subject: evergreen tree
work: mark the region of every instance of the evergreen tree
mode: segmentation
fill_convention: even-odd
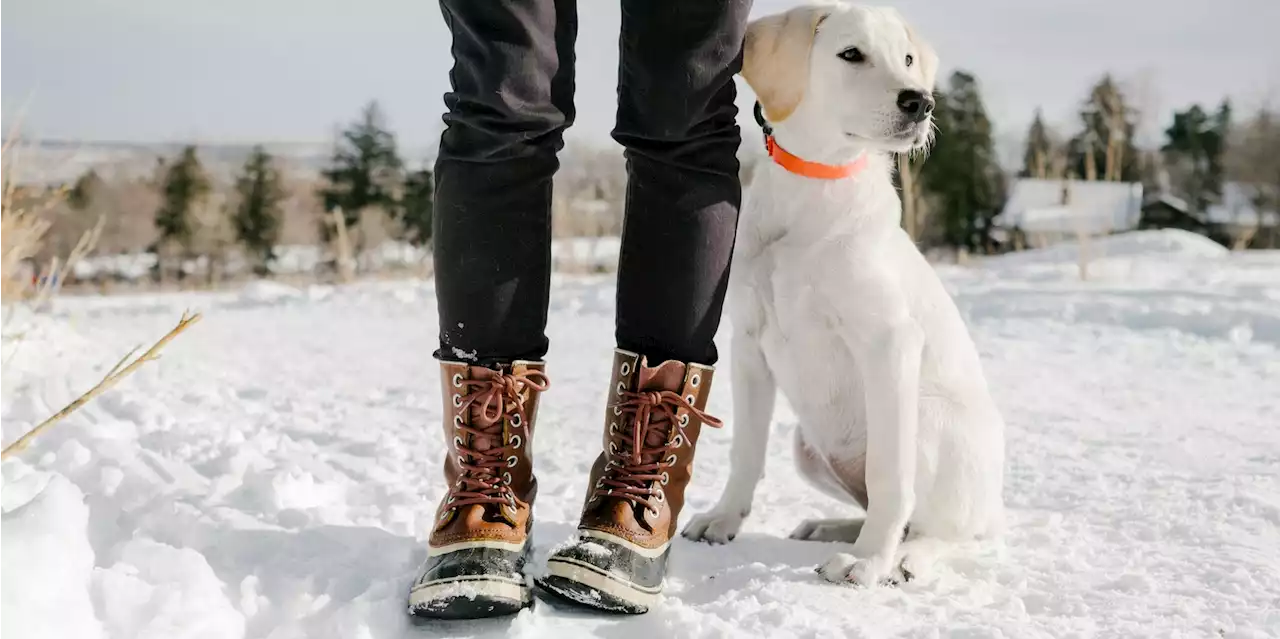
[[[1044,123],[1041,110],[1037,108],[1031,125],[1028,130],[1022,171],[1019,173],[1019,177],[1044,179],[1050,176],[1054,150],[1048,127]]]
[[[192,223],[191,216],[193,208],[207,197],[211,189],[211,184],[201,165],[194,146],[187,146],[177,161],[167,166],[161,188],[162,202],[156,214],[155,222],[161,241],[175,244],[185,250],[189,248],[192,238]]]
[[[417,246],[422,246],[430,243],[432,236],[432,229],[434,205],[434,175],[430,168],[425,167],[418,171],[410,172],[405,181],[404,194],[401,206],[401,221],[409,237],[410,242]]]
[[[95,197],[101,193],[104,182],[94,169],[90,169],[77,178],[67,195],[67,203],[73,210],[82,211],[91,206]]]
[[[255,146],[236,182],[236,189],[239,199],[232,223],[238,240],[243,243],[255,260],[254,269],[257,275],[266,275],[269,271],[268,266],[273,257],[273,251],[278,238],[281,214],[280,205],[285,197],[281,176],[274,166],[272,157],[260,146]]]
[[[1108,73],[1093,87],[1080,112],[1082,131],[1072,139],[1068,147],[1069,157],[1069,169],[1074,176],[1089,180],[1100,180],[1134,182],[1141,180],[1139,155],[1134,145],[1137,112],[1129,106],[1126,97]]]
[[[1224,102],[1212,116],[1198,105],[1194,105],[1183,111],[1175,113],[1173,123],[1166,131],[1166,144],[1162,147],[1175,191],[1187,199],[1195,211],[1202,211],[1221,199],[1224,175],[1224,163],[1231,120],[1231,109],[1229,103]]]
[[[946,243],[973,251],[990,245],[991,221],[1004,205],[1004,179],[999,167],[992,137],[992,128],[981,98],[976,78],[969,73],[958,71],[950,77],[947,90],[939,96],[935,117],[938,130],[937,142],[921,169],[923,188],[934,203],[934,211],[944,229],[943,236]]]
[[[401,187],[403,165],[398,155],[394,135],[386,129],[381,110],[375,100],[364,108],[360,119],[343,131],[333,153],[330,167],[321,172],[326,182],[320,193],[325,211],[330,212],[340,208],[347,226],[351,228],[357,224],[362,210],[371,207],[377,207],[392,213],[397,202],[397,190]],[[331,230],[326,222],[324,229],[327,235]]]

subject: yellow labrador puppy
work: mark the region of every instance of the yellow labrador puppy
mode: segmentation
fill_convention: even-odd
[[[895,154],[921,150],[931,141],[937,55],[894,9],[840,4],[801,6],[751,23],[747,36],[743,76],[757,95],[772,162],[758,172],[745,199],[729,294],[732,331],[731,368],[735,423],[729,482],[716,508],[693,519],[683,533],[690,538],[723,543],[734,538],[751,508],[753,495],[764,468],[775,395],[780,388],[800,419],[793,447],[799,472],[820,492],[865,510],[865,517],[803,522],[792,537],[853,543],[818,568],[827,580],[872,586],[917,575],[958,542],[995,534],[1003,524],[1003,420],[988,390],[976,349],[957,309],[935,273],[900,226],[901,203],[891,181]]]

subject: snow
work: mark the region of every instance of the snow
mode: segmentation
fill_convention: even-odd
[[[1094,241],[1090,281],[1079,282],[1073,245],[938,268],[969,322],[1008,425],[1008,534],[996,544],[974,545],[903,587],[863,590],[825,584],[812,569],[848,546],[788,540],[801,519],[857,515],[806,486],[792,468],[790,439],[797,422],[786,401],[779,401],[769,469],[742,535],[717,548],[676,539],[666,595],[650,614],[638,617],[593,615],[541,602],[514,617],[476,622],[412,622],[403,611],[407,589],[425,555],[425,537],[441,490],[438,373],[431,355],[437,330],[432,282],[408,280],[296,289],[265,281],[231,292],[59,298],[50,316],[21,317],[21,342],[6,329],[2,416],[6,443],[92,385],[125,351],[163,335],[187,307],[206,317],[167,347],[164,355],[51,430],[3,467],[3,634],[6,639],[74,637],[615,637],[1274,637],[1280,635],[1280,262],[1280,252],[1228,253],[1188,234],[1162,230]],[[563,276],[555,277],[549,329],[551,387],[542,404],[535,450],[539,484],[534,571],[572,531],[599,436],[597,417],[611,358],[613,291],[610,275]],[[728,375],[718,378],[709,409],[729,426],[704,432],[684,519],[713,505],[726,479],[732,423]]]

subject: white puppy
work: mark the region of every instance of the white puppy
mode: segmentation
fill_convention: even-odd
[[[891,181],[894,154],[923,149],[930,141],[937,56],[894,9],[822,4],[801,7],[753,21],[746,36],[743,76],[755,92],[773,134],[772,160],[757,172],[744,203],[728,301],[732,329],[731,368],[735,421],[729,481],[716,508],[691,520],[684,536],[718,543],[734,539],[752,505],[753,494],[764,469],[776,392],[780,388],[800,418],[794,445],[799,472],[820,492],[865,509],[865,518],[805,522],[791,536],[811,540],[853,542],[851,554],[838,553],[818,569],[827,580],[872,585],[912,577],[957,542],[996,534],[1003,525],[1003,420],[988,391],[977,352],[958,311],[936,275],[900,225],[901,203]]]

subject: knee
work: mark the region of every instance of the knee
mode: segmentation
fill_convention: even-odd
[[[441,137],[441,154],[444,158],[480,162],[525,157],[542,152],[554,153],[563,146],[563,132],[572,123],[572,114],[558,109],[549,102],[525,101],[509,94],[495,93],[486,96],[474,95],[470,96],[454,95],[448,102],[448,111],[444,117],[446,128]]]
[[[454,68],[452,89],[445,97],[447,112],[444,116],[446,127],[441,140],[441,155],[449,158],[476,161],[489,161],[515,158],[546,151],[554,152],[562,146],[562,134],[573,122],[575,115],[572,99],[572,88],[552,62],[539,55],[516,56],[491,54],[469,61],[459,52],[459,62]]]

